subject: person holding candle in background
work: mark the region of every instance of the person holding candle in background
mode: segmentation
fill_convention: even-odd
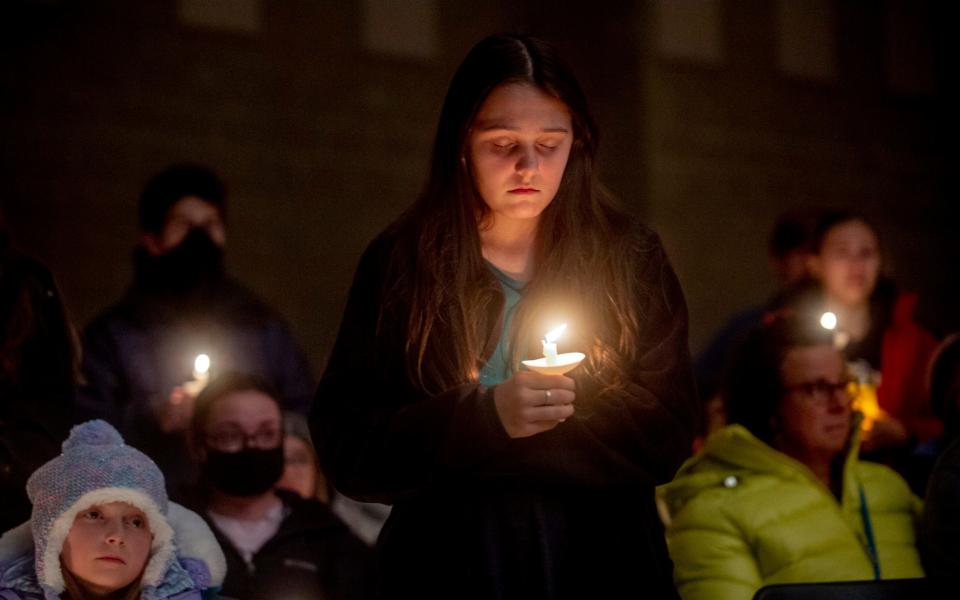
[[[892,281],[882,276],[881,244],[877,231],[863,216],[843,211],[831,211],[823,214],[814,231],[810,268],[813,281],[784,302],[785,308],[802,312],[813,324],[832,325],[835,340],[863,385],[858,407],[865,414],[863,452],[875,460],[888,463],[902,471],[917,493],[923,493],[925,484],[910,473],[910,453],[917,444],[933,439],[942,434],[943,424],[933,413],[928,398],[925,381],[930,360],[938,344],[938,340],[913,317],[918,298],[916,293],[899,293]],[[828,311],[835,316],[824,315]]]
[[[371,550],[317,498],[305,498],[280,486],[285,470],[285,448],[284,419],[275,390],[260,378],[240,373],[225,373],[213,378],[197,398],[188,439],[202,466],[201,475],[192,489],[183,489],[176,498],[207,520],[226,556],[227,574],[222,587],[225,596],[246,600],[281,599],[308,599],[340,600],[369,598],[373,583]]]
[[[132,442],[157,461],[172,489],[191,484],[197,472],[183,439],[190,421],[194,399],[209,376],[235,370],[261,375],[279,390],[284,407],[306,414],[314,384],[306,360],[283,319],[253,293],[225,273],[223,262],[227,237],[225,185],[213,171],[200,165],[183,164],[171,166],[149,180],[142,193],[139,206],[140,242],[134,254],[135,279],[122,299],[89,324],[83,336],[83,373],[87,383],[80,390],[78,406],[79,418],[102,418],[114,424]]]
[[[387,597],[605,597],[627,594],[672,597],[671,567],[654,501],[654,485],[668,480],[689,452],[698,411],[687,345],[687,313],[682,293],[657,236],[619,211],[592,172],[598,136],[579,86],[551,45],[526,36],[492,36],[475,45],[454,75],[441,112],[429,179],[418,201],[367,248],[358,267],[335,347],[319,386],[310,422],[324,470],[340,492],[357,499],[394,505],[378,543],[383,591]],[[522,369],[521,360],[542,357],[546,332],[560,323],[568,324],[556,350],[581,350],[587,357],[569,376]]]

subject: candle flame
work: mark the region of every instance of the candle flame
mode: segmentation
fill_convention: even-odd
[[[837,317],[835,313],[827,311],[823,313],[820,319],[820,324],[823,328],[828,330],[832,330],[836,329],[837,325]]]
[[[553,343],[560,337],[567,327],[567,323],[563,323],[546,333],[545,339],[547,343]]]
[[[195,374],[200,375],[206,374],[209,370],[210,366],[210,357],[206,354],[200,353],[196,358],[194,362],[194,368]]]

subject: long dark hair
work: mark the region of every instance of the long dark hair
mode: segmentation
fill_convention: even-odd
[[[883,246],[879,231],[875,224],[863,214],[842,209],[822,211],[814,225],[811,237],[810,248],[814,254],[820,254],[827,235],[837,226],[852,222],[860,222],[870,229],[877,241],[882,261]]]
[[[598,138],[583,92],[550,43],[520,35],[497,35],[486,38],[473,47],[453,77],[441,112],[427,185],[415,203],[391,228],[399,240],[394,247],[378,327],[397,319],[406,323],[404,334],[407,377],[418,387],[430,393],[475,380],[483,359],[499,335],[495,321],[503,302],[498,283],[483,261],[479,231],[490,211],[476,190],[465,147],[470,127],[481,104],[497,86],[513,83],[529,84],[564,103],[571,114],[574,141],[560,186],[554,200],[540,215],[534,257],[537,272],[526,288],[513,322],[510,345],[514,363],[551,325],[537,318],[560,313],[573,323],[564,341],[590,355],[586,368],[611,373],[606,367],[622,364],[636,352],[639,322],[635,309],[637,275],[629,221],[595,179],[593,164]],[[619,378],[613,375],[603,378],[612,384]]]
[[[79,381],[79,344],[57,286],[49,270],[37,261],[17,251],[12,245],[7,235],[0,229],[0,385],[8,391],[15,390],[22,394],[47,397],[68,398]]]

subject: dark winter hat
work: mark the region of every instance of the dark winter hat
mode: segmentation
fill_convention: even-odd
[[[214,206],[225,216],[226,189],[220,178],[209,168],[194,164],[178,164],[170,167],[153,177],[146,185],[141,195],[139,209],[139,223],[142,231],[158,234],[165,224],[169,209],[178,201],[187,196],[195,196]]]

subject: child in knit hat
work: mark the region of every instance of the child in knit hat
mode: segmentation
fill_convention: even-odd
[[[36,470],[27,482],[27,492],[33,505],[31,521],[0,536],[0,600],[113,598],[151,600],[192,600],[214,597],[225,575],[225,559],[212,533],[198,515],[168,501],[162,474],[152,460],[143,453],[125,444],[119,433],[104,421],[94,420],[74,427],[61,449],[63,453]]]

